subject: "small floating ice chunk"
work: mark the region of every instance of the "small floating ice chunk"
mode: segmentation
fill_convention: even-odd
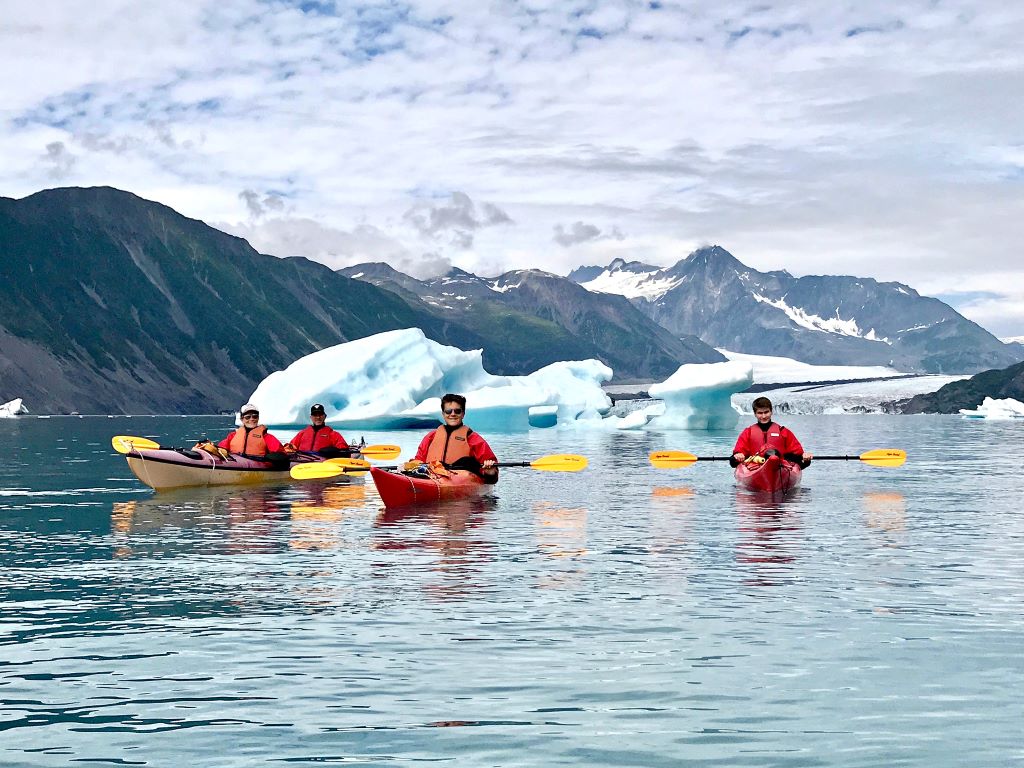
[[[1024,419],[1024,403],[1012,398],[996,399],[985,397],[981,405],[976,409],[959,409],[963,418],[976,419]]]

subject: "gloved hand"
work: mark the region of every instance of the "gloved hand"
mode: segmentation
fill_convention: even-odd
[[[402,466],[403,471],[413,471],[420,467],[424,463],[416,459],[412,459],[405,462]]]

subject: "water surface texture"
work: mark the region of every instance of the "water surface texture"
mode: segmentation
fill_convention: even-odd
[[[672,472],[649,467],[647,452],[671,447],[703,455],[729,453],[734,433],[615,433],[548,430],[487,437],[501,458],[512,461],[563,451],[588,455],[591,468],[575,476],[507,468],[494,493],[473,501],[420,511],[384,512],[371,484],[318,482],[155,494],[135,480],[108,441],[113,434],[140,434],[174,446],[228,431],[225,418],[32,418],[0,422],[0,762],[2,766],[428,764],[515,766],[755,766],[1004,765],[1024,763],[1024,566],[1021,463],[1024,424],[968,421],[950,417],[822,417],[784,418],[810,450],[827,455],[898,446],[911,455],[904,468],[878,470],[856,462],[819,462],[804,474],[804,487],[781,502],[737,491],[726,464],[706,462]],[[409,456],[421,433],[366,433],[367,442],[398,442]]]

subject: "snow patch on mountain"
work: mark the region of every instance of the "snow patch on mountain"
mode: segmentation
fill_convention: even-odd
[[[682,282],[682,278],[654,277],[660,270],[653,270],[649,272],[606,271],[596,278],[580,285],[588,290],[595,292],[617,294],[623,295],[627,298],[641,298],[653,300],[658,298]]]
[[[746,354],[721,348],[717,350],[730,360],[749,363],[753,368],[753,384],[866,380],[881,378],[900,377],[908,374],[894,368],[883,366],[855,366],[815,365],[802,362],[791,358]]]
[[[889,343],[886,339],[875,339],[874,329],[870,330],[868,334],[862,333],[854,319],[846,320],[839,317],[837,308],[835,318],[823,318],[797,307],[791,307],[782,299],[774,300],[755,292],[751,295],[759,302],[767,304],[781,310],[797,325],[811,330],[820,331],[842,335],[862,338]]]

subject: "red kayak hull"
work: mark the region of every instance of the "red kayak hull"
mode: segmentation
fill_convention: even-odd
[[[785,460],[777,455],[772,455],[762,464],[742,463],[735,468],[735,479],[743,487],[753,491],[773,493],[784,493],[798,487],[801,481],[802,471],[798,464]]]
[[[381,469],[374,467],[370,471],[371,477],[380,495],[385,507],[403,507],[436,503],[456,499],[468,498],[478,494],[485,488],[482,479],[474,473],[461,470],[451,470],[451,477],[415,476]]]

